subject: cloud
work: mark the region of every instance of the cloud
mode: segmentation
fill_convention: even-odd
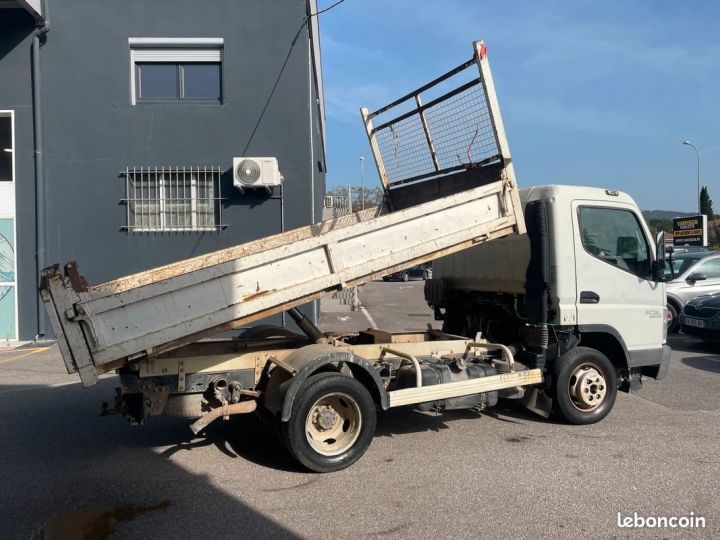
[[[384,105],[393,99],[394,92],[386,86],[377,84],[364,84],[366,85],[350,86],[337,85],[325,87],[325,99],[326,115],[335,120],[357,126],[361,125],[359,109],[364,105],[371,109]]]
[[[390,63],[387,52],[365,47],[358,44],[340,40],[335,38],[327,32],[321,34],[321,45],[323,54],[336,56],[348,59],[355,58],[360,58],[367,61]]]
[[[600,110],[585,106],[574,107],[567,104],[549,101],[534,100],[530,101],[513,101],[510,117],[527,126],[533,124],[552,128],[556,130],[580,132],[623,133],[642,131],[642,127],[635,124],[631,115],[616,111]]]

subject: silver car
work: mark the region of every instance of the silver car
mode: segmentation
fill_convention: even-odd
[[[669,312],[668,328],[669,332],[677,331],[678,323],[678,316],[688,301],[698,296],[720,292],[720,253],[702,251],[704,252],[690,252],[678,254],[672,257],[672,273],[669,266],[666,270],[666,278],[667,305]]]

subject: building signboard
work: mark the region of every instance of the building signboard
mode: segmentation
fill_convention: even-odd
[[[673,219],[673,246],[707,246],[707,215],[698,215],[696,216],[682,217]]]

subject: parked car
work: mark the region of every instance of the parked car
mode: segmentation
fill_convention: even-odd
[[[720,342],[720,292],[712,295],[701,296],[690,300],[685,306],[679,317],[679,323],[680,331],[684,334],[690,335],[707,341]]]
[[[406,281],[413,279],[423,280],[432,278],[432,268],[424,264],[416,265],[401,271],[396,272],[382,277],[383,281],[389,281],[393,280]]]
[[[671,252],[675,255],[683,254],[688,253],[703,253],[706,255],[712,252],[706,247],[702,246],[669,246],[666,251],[666,258]]]
[[[678,316],[687,302],[696,297],[720,292],[720,253],[700,251],[683,253],[672,256],[672,269],[669,264],[665,276],[669,280],[666,284],[667,304],[669,313],[668,318],[668,332],[675,332],[678,328]]]

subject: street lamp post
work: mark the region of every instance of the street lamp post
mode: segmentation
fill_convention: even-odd
[[[700,189],[700,159],[698,150],[689,140],[685,140],[682,144],[692,147],[695,151],[697,160],[697,180],[698,214],[702,214],[701,206]]]
[[[364,170],[364,157],[360,155],[361,175],[361,207],[363,211],[365,208],[365,198],[364,185],[365,181]]]

